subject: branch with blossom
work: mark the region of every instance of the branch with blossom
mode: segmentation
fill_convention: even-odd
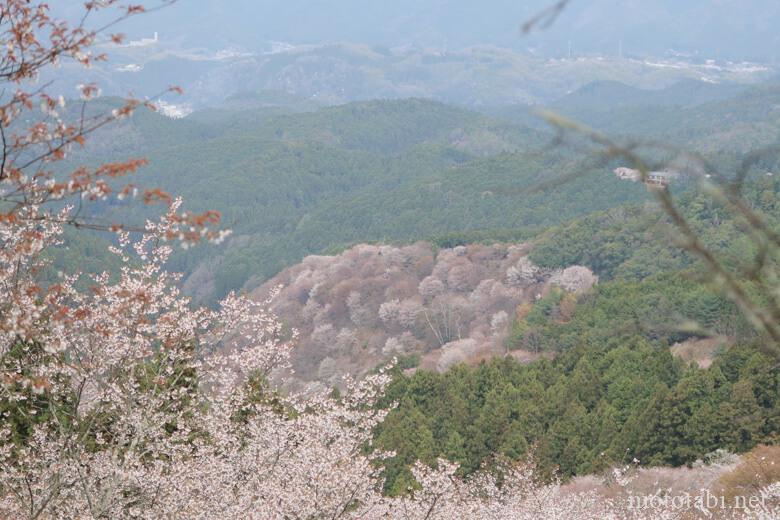
[[[65,97],[47,93],[48,84],[38,85],[41,72],[69,60],[87,68],[108,59],[106,54],[93,52],[97,39],[104,34],[115,44],[122,43],[123,35],[108,33],[114,26],[129,18],[170,5],[176,0],[162,0],[154,7],[121,4],[116,0],[89,1],[84,4],[83,14],[78,24],[72,25],[51,16],[48,4],[19,0],[4,0],[0,5],[0,39],[4,44],[0,51],[0,222],[13,225],[21,221],[51,221],[80,228],[104,230],[130,230],[143,232],[143,226],[85,218],[80,212],[63,212],[58,209],[64,201],[78,202],[137,197],[146,204],[159,203],[171,205],[174,198],[158,188],[140,188],[132,183],[122,184],[122,180],[147,164],[145,159],[135,158],[91,168],[66,163],[75,149],[86,147],[88,136],[107,126],[130,116],[140,108],[156,110],[155,100],[142,100],[131,97],[109,112],[87,115],[86,104],[100,95],[100,87],[94,84],[80,85],[80,106],[69,108]],[[226,235],[226,231],[216,229],[220,219],[219,212],[210,211],[199,214],[183,212],[176,216],[182,224],[180,235],[174,238],[190,243],[202,240],[222,240]],[[106,16],[110,21],[96,28],[89,28],[89,23],[99,11],[113,11],[114,16]],[[182,91],[177,87],[171,87],[161,94]]]

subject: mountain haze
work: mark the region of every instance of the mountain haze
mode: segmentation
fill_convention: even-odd
[[[134,37],[149,36],[157,30],[163,38],[190,46],[209,47],[213,49],[232,47],[255,51],[266,50],[271,41],[305,44],[342,41],[362,42],[371,45],[389,47],[412,45],[454,50],[478,44],[489,44],[518,49],[532,48],[546,55],[567,55],[569,41],[577,53],[601,53],[617,56],[621,40],[625,53],[640,55],[662,55],[670,50],[697,55],[702,58],[743,59],[774,61],[779,37],[772,22],[780,13],[780,6],[772,0],[651,0],[573,0],[555,25],[545,31],[524,37],[519,29],[525,21],[553,3],[549,0],[510,1],[490,0],[476,3],[468,0],[401,1],[363,0],[320,0],[315,2],[299,0],[180,0],[175,6],[126,25]],[[73,0],[56,3],[55,8],[76,12],[79,2]]]

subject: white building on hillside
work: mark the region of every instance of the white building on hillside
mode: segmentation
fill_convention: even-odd
[[[667,170],[661,171],[652,171],[648,173],[644,182],[649,187],[660,187],[665,188],[680,176],[679,172]],[[616,177],[622,180],[626,180],[632,182],[639,182],[642,176],[640,170],[624,167],[620,167],[613,170]]]

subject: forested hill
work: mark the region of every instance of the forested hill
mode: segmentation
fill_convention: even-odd
[[[257,284],[310,254],[361,241],[408,241],[453,233],[500,229],[509,230],[515,238],[528,236],[535,230],[593,210],[646,198],[643,188],[618,181],[598,170],[582,170],[589,175],[553,190],[528,192],[529,188],[547,180],[583,169],[565,153],[541,154],[549,138],[537,131],[505,123],[470,111],[420,99],[363,102],[309,112],[278,114],[278,107],[249,110],[214,110],[179,121],[144,112],[99,138],[97,151],[109,155],[143,153],[151,162],[137,178],[140,184],[156,185],[183,196],[189,209],[218,209],[236,236],[219,252],[206,246],[176,257],[172,267],[189,273],[188,288],[202,299],[209,300],[254,279]],[[117,213],[137,210],[116,205],[100,209]]]
[[[736,96],[750,88],[745,85],[730,83],[715,83],[690,79],[685,79],[664,88],[651,90],[634,87],[614,80],[601,80],[592,82],[553,102],[551,107],[557,110],[581,110],[585,111],[618,110],[630,107],[677,107],[682,108],[698,106]]]
[[[761,350],[759,338],[734,303],[712,286],[700,264],[673,245],[673,225],[659,207],[616,207],[551,229],[536,239],[529,258],[545,269],[579,263],[592,267],[601,279],[591,291],[575,295],[552,291],[532,304],[518,306],[505,347],[511,352],[545,352],[551,358],[520,364],[510,355],[471,368],[463,365],[441,375],[423,370],[398,375],[386,401],[400,403],[376,433],[379,446],[399,454],[386,465],[387,492],[401,493],[410,482],[407,464],[418,459],[431,461],[443,456],[460,463],[464,472],[474,471],[498,452],[514,458],[532,453],[547,475],[558,471],[565,477],[602,471],[633,457],[647,465],[691,465],[718,449],[743,452],[761,443],[775,443],[780,420],[780,390],[775,361]],[[752,290],[747,268],[757,255],[755,243],[746,237],[741,223],[704,193],[690,192],[679,199],[682,212],[705,244],[737,274],[747,290]],[[745,199],[773,229],[780,229],[780,180],[770,175],[749,184]]]
[[[637,137],[664,143],[682,145],[690,149],[711,154],[744,153],[761,147],[775,144],[780,136],[780,84],[772,83],[750,88],[726,84],[716,85],[693,81],[685,81],[662,90],[652,91],[633,89],[624,85],[606,82],[592,84],[553,104],[553,109],[571,118],[595,127],[609,134]]]
[[[465,148],[465,143],[458,141],[461,132],[468,136],[480,134],[483,140],[472,137],[475,155],[522,149],[529,149],[540,142],[541,136],[529,129],[488,117],[476,112],[427,99],[375,100],[325,107],[304,99],[273,92],[260,92],[234,96],[222,105],[196,112],[185,118],[173,119],[143,109],[121,125],[115,125],[97,135],[98,141],[90,146],[89,153],[103,155],[122,149],[127,151],[166,148],[218,139],[250,138],[255,140],[291,143],[302,142],[318,142],[348,149],[375,152],[379,154],[395,154],[422,144],[442,144]],[[90,110],[96,113],[113,105],[114,99],[107,99],[90,104]],[[109,141],[115,146],[115,150],[107,148]]]
[[[269,93],[240,96],[220,108],[205,110],[178,121],[142,110],[127,121],[95,136],[87,152],[92,160],[141,155],[151,160],[135,182],[160,187],[184,197],[186,207],[195,210],[216,209],[223,214],[225,224],[234,230],[234,236],[221,250],[205,247],[174,256],[172,268],[187,273],[187,288],[202,301],[212,301],[232,289],[255,286],[307,255],[338,250],[355,243],[377,241],[404,242],[425,239],[459,242],[494,236],[509,240],[526,239],[544,228],[590,212],[648,199],[642,186],[616,180],[609,171],[619,164],[597,163],[576,150],[548,147],[555,136],[536,121],[535,128],[424,99],[382,100],[319,108],[294,96]],[[586,89],[560,100],[559,109],[615,134],[635,134],[659,140],[672,135],[676,144],[705,152],[717,149],[720,164],[731,164],[748,147],[771,143],[780,133],[775,105],[780,105],[780,89],[771,85],[748,89],[688,82],[653,94],[614,84],[596,84],[590,89],[623,92],[611,105],[598,102]],[[130,220],[140,217],[137,206],[114,204],[97,208]],[[717,103],[694,104],[694,97],[712,99],[728,98]],[[673,154],[662,153],[659,160],[674,159]],[[511,109],[499,115],[512,119]],[[522,119],[529,121],[527,107]]]

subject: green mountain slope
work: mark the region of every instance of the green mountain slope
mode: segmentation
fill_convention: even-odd
[[[551,269],[577,263],[591,266],[603,277],[591,291],[576,296],[553,292],[518,314],[506,347],[557,353],[524,365],[507,356],[472,367],[462,365],[442,374],[423,371],[397,375],[386,401],[401,403],[375,432],[380,447],[398,453],[386,465],[386,492],[401,493],[411,480],[407,465],[419,458],[428,462],[442,456],[458,462],[466,473],[478,468],[497,452],[519,459],[531,452],[546,475],[558,471],[562,477],[599,472],[634,458],[647,465],[688,465],[720,448],[742,453],[760,443],[774,443],[780,423],[776,361],[759,349],[756,334],[733,303],[702,279],[699,265],[672,245],[669,223],[657,207],[625,207],[590,215],[546,232],[535,240],[530,259]],[[737,221],[704,194],[691,192],[681,198],[681,208],[703,240],[735,273],[757,253]],[[747,188],[747,200],[776,229],[780,229],[780,181],[765,177]]]
[[[663,91],[637,91],[624,86],[595,85],[596,93],[592,96],[584,92],[562,100],[552,108],[566,116],[613,135],[624,135],[672,144],[708,154],[741,153],[777,142],[780,137],[780,86],[772,83],[746,89],[727,85],[704,87],[694,82],[685,82]]]
[[[188,210],[218,209],[236,236],[220,250],[203,246],[176,256],[172,267],[191,275],[188,287],[207,301],[246,284],[256,285],[307,255],[363,241],[409,241],[444,237],[453,233],[489,235],[491,230],[511,230],[514,237],[529,236],[536,231],[594,211],[649,199],[642,186],[617,181],[609,172],[616,165],[593,162],[579,151],[565,148],[548,149],[550,134],[463,109],[421,99],[363,102],[302,112],[293,99],[259,108],[236,107],[201,112],[179,121],[142,111],[125,123],[97,136],[95,146],[87,150],[92,161],[137,155],[148,156],[151,165],[139,175],[138,184],[159,186],[184,197]],[[780,88],[771,85],[753,89],[721,101],[696,105],[692,100],[705,90],[711,98],[725,95],[730,89],[690,83],[653,94],[655,106],[639,105],[645,95],[612,83],[595,87],[624,91],[615,108],[597,102],[585,91],[567,100],[578,114],[591,114],[584,120],[616,135],[635,134],[717,154],[712,156],[727,165],[743,150],[776,141],[780,135],[780,118],[772,107],[780,104]],[[136,205],[98,205],[98,212],[127,220],[147,216]]]
[[[268,109],[210,111],[182,120],[170,120],[146,111],[99,137],[96,157],[144,154],[151,163],[136,179],[140,185],[155,185],[184,197],[188,210],[217,209],[236,236],[222,250],[200,247],[175,256],[173,268],[199,274],[190,282],[196,293],[209,299],[244,285],[250,278],[257,284],[306,255],[354,242],[382,240],[406,241],[450,233],[497,228],[527,230],[562,222],[565,218],[647,197],[640,187],[616,182],[612,176],[597,173],[555,189],[524,195],[531,186],[579,168],[566,154],[539,154],[547,138],[536,131],[506,123],[470,111],[425,100],[411,100],[363,102],[302,113],[269,113]],[[130,220],[146,214],[131,204],[98,205],[98,212]]]

